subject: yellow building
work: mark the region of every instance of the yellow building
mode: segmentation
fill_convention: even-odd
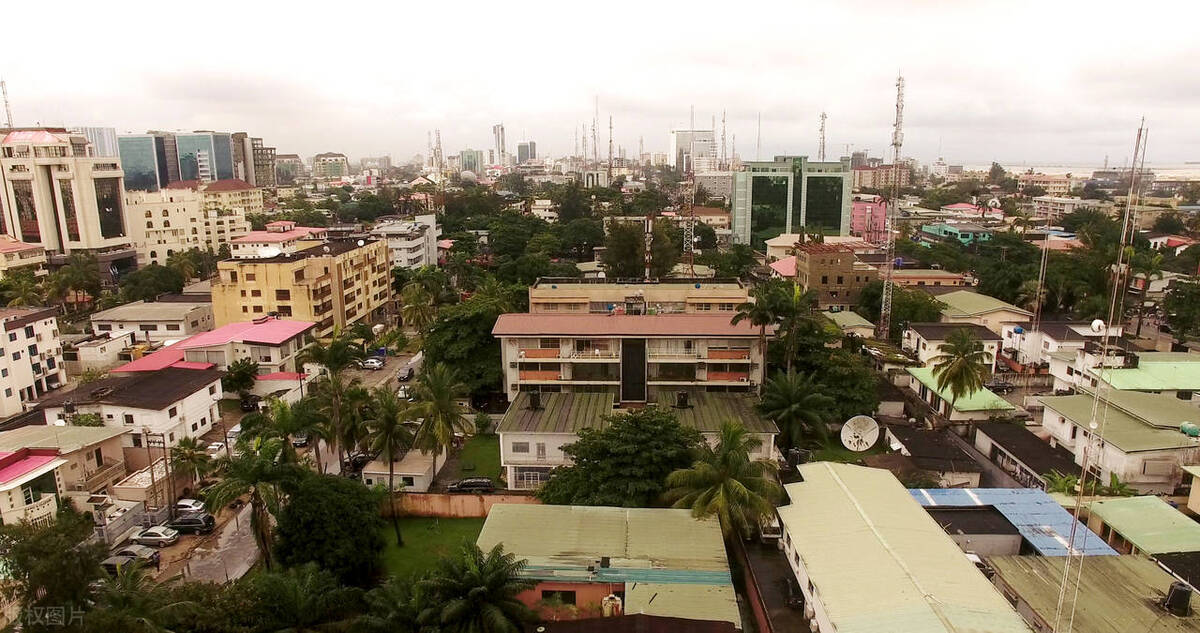
[[[255,256],[245,256],[218,262],[219,277],[212,284],[213,309],[217,328],[229,323],[251,320],[274,313],[283,318],[317,322],[315,336],[323,338],[331,335],[334,327],[343,328],[354,323],[378,320],[391,299],[391,290],[386,242],[345,240],[328,241],[312,240],[297,243],[294,252],[265,249]],[[261,240],[263,231],[257,231],[237,240]]]
[[[251,228],[246,215],[253,214],[262,214],[264,210],[264,199],[263,190],[239,179],[226,179],[206,183],[194,180],[171,183],[167,190],[191,189],[198,192],[201,197],[202,233],[204,237],[202,248],[208,248],[215,252],[219,251],[222,244],[231,243],[235,238],[249,233]]]

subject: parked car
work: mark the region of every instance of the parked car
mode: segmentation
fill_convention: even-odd
[[[210,458],[215,459],[226,455],[225,444],[224,442],[213,442],[208,445],[206,452]]]
[[[253,412],[259,410],[259,404],[263,398],[255,394],[247,394],[241,398],[240,405],[241,410],[245,412]]]
[[[494,491],[495,487],[491,479],[486,477],[474,477],[463,479],[449,484],[447,488],[447,492],[466,493],[489,493]]]
[[[114,552],[114,556],[130,556],[147,563],[150,565],[158,565],[162,553],[152,548],[144,545],[130,544]]]
[[[985,388],[999,394],[1006,394],[1010,393],[1015,389],[1015,385],[1013,383],[1006,381],[997,379],[993,379],[985,384]]]
[[[180,513],[184,513],[201,512],[205,510],[204,502],[196,499],[185,498],[178,501],[175,506],[176,511]]]
[[[102,561],[101,565],[105,572],[114,577],[118,574],[119,570],[126,565],[138,561],[137,557],[129,555],[114,555]]]
[[[362,451],[355,451],[350,454],[348,458],[343,464],[345,470],[359,471],[367,464],[376,457],[370,453]]]
[[[396,393],[397,397],[408,402],[415,402],[416,399],[408,385],[400,385],[398,388]]]
[[[294,447],[304,447],[308,445],[310,441],[309,434],[304,433],[292,435],[291,442]]]
[[[179,540],[180,534],[177,530],[165,525],[160,525],[147,528],[142,530],[134,535],[130,540],[133,544],[161,547],[165,547],[173,544]]]
[[[215,527],[215,518],[210,514],[206,512],[195,512],[193,513],[183,514],[168,522],[166,525],[181,533],[198,534],[205,534],[211,532]]]
[[[410,365],[409,365],[400,370],[397,375],[397,379],[402,382],[406,382],[411,381],[415,374],[415,369]]]
[[[363,360],[360,366],[364,369],[373,370],[380,370],[384,368],[385,364],[385,360],[382,357],[374,356]]]

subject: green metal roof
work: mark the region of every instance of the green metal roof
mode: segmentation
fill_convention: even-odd
[[[1100,556],[1089,558],[1081,568],[1079,592],[1075,595],[1074,630],[1089,633],[1123,633],[1152,630],[1156,633],[1200,633],[1200,613],[1183,618],[1167,615],[1157,605],[1174,578],[1155,563],[1142,556]],[[1042,621],[1053,623],[1057,609],[1060,584],[1064,569],[1061,559],[1037,556],[988,557],[988,562],[1000,579],[1018,595]]]
[[[802,482],[785,485],[791,504],[778,508],[782,523],[835,629],[840,633],[962,633],[967,632],[1028,633],[1029,629],[1008,603],[964,555],[962,551],[889,471],[852,465],[821,462],[799,466]]]
[[[702,433],[718,433],[723,423],[732,420],[740,421],[748,431],[756,433],[779,433],[778,428],[775,423],[761,416],[756,407],[758,402],[756,398],[744,394],[712,392],[697,390],[689,390],[689,407],[685,409],[674,408],[676,401],[675,391],[659,390],[657,397],[658,406],[670,410],[682,425],[694,428]]]
[[[1108,368],[1092,372],[1111,385],[1114,389],[1146,391],[1181,390],[1200,390],[1200,355],[1183,352],[1138,352],[1138,367],[1130,368]]]
[[[627,612],[684,618],[728,621],[740,625],[740,618],[719,523],[716,518],[695,519],[687,509],[631,508],[521,504],[496,504],[491,508],[476,543],[485,551],[502,542],[506,550],[527,561],[526,576],[540,580],[568,582],[626,583]],[[655,592],[636,592],[657,587],[661,600],[653,597]],[[602,557],[609,557],[608,568],[598,564]]]
[[[959,397],[952,407],[956,410],[962,412],[985,411],[1004,411],[1013,410],[1017,408],[986,388],[982,388],[979,390]],[[952,400],[948,391],[944,392],[937,388],[937,380],[934,376],[932,367],[908,367],[906,371],[948,403]]]
[[[1096,410],[1096,420],[1105,441],[1124,452],[1131,452],[1185,448],[1197,446],[1195,442],[1178,430],[1182,422],[1200,423],[1200,410],[1170,395],[1126,391],[1108,390]],[[1088,393],[1069,396],[1049,396],[1038,398],[1042,403],[1078,427],[1090,432],[1094,397]]]
[[[1140,496],[1136,497],[1115,498],[1091,502],[1088,506],[1091,515],[1096,516],[1139,550],[1150,555],[1161,553],[1200,551],[1200,525],[1156,496]]]
[[[833,321],[837,326],[843,330],[858,327],[874,328],[876,326],[855,312],[851,311],[844,311],[832,312],[828,311],[821,314]]]
[[[607,425],[603,418],[613,413],[615,397],[613,393],[541,393],[542,404],[538,410],[530,409],[528,392],[520,392],[507,410],[498,428],[498,432],[563,433],[573,434],[584,428],[602,428]]]
[[[945,316],[958,317],[966,317],[975,316],[1001,310],[1007,310],[1030,316],[1032,316],[1031,312],[987,295],[982,294],[967,290],[961,290],[938,295],[936,298],[947,306],[941,311]]]
[[[51,425],[31,425],[7,431],[0,432],[0,451],[15,451],[25,448],[57,448],[64,455],[110,439],[129,432],[129,428],[101,426],[97,427],[59,426]]]

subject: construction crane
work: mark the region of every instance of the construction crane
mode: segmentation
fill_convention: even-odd
[[[7,90],[7,86],[5,81],[0,78],[0,92],[2,92],[6,116],[7,128],[13,128],[13,117]]]
[[[818,161],[825,161],[826,122],[827,116],[825,112],[821,112],[819,119],[820,121],[819,134],[818,157]]]
[[[877,338],[884,339],[889,337],[892,305],[895,247],[894,224],[898,215],[898,202],[900,191],[901,150],[903,139],[902,125],[903,121],[903,102],[904,80],[902,76],[898,76],[896,83],[897,92],[895,110],[895,119],[892,139],[893,159],[893,169],[890,198],[886,212],[885,225],[885,255],[883,263],[883,284],[879,322],[876,328]]]

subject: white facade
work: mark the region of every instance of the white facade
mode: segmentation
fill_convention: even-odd
[[[554,223],[558,221],[558,213],[552,201],[547,199],[534,199],[531,204],[530,213],[536,217],[550,223]]]
[[[416,216],[414,221],[382,223],[376,226],[370,232],[372,236],[386,241],[391,266],[412,269],[437,265],[437,243],[442,233],[434,214]]]
[[[397,491],[412,492],[428,492],[439,469],[445,463],[446,455],[445,450],[438,454],[425,454],[415,449],[409,451],[391,467],[394,480],[394,487]],[[377,459],[368,463],[362,470],[362,480],[365,485],[388,487],[389,465],[384,459]]]
[[[139,268],[151,264],[165,265],[169,255],[195,248],[203,250],[207,247],[206,233],[204,229],[201,196],[197,191],[186,189],[162,189],[156,192],[138,191],[127,192],[125,210],[132,243],[137,252]]]
[[[75,342],[65,347],[63,354],[64,367],[69,375],[78,375],[89,370],[104,370],[115,366],[120,362],[119,353],[134,343],[135,331],[116,332],[106,336],[97,336],[86,340]]]
[[[22,412],[26,406],[41,397],[46,393],[63,385],[65,381],[65,373],[55,309],[41,308],[0,308],[0,319],[3,323],[2,340],[0,344],[0,417],[7,417]]]
[[[1065,197],[1046,195],[1032,198],[1035,217],[1055,220],[1080,210],[1094,207],[1096,201],[1072,197]]]
[[[0,484],[0,524],[13,525],[23,522],[28,522],[36,525],[47,523],[52,520],[59,508],[58,500],[64,492],[60,468],[68,462],[60,458],[55,458]],[[12,465],[18,468],[20,460],[29,459],[31,455],[45,457],[56,452],[24,449],[5,458],[0,464],[5,467]]]
[[[121,334],[132,331],[137,341],[163,341],[183,338],[196,333],[213,329],[215,322],[211,303],[163,301],[151,302],[137,301],[93,314],[91,318],[93,331],[99,334]]]
[[[915,354],[920,362],[925,365],[929,365],[932,359],[941,354],[940,346],[946,343],[946,338],[927,339],[918,331],[910,327],[905,330],[902,341],[902,348]],[[981,342],[990,359],[989,371],[994,372],[1000,346],[997,340],[982,340]]]

